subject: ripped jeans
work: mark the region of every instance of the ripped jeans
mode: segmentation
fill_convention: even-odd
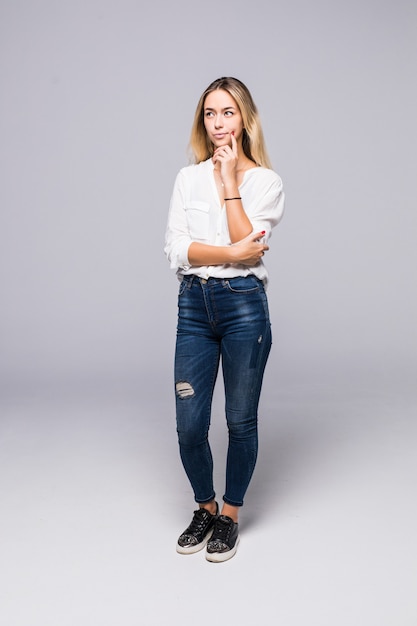
[[[180,286],[178,302],[179,310],[175,359],[175,378],[177,429],[181,460],[193,490],[196,503],[206,503],[216,498],[213,483],[213,461],[208,438],[213,393],[221,358],[226,401],[225,406],[229,440],[226,467],[226,482],[223,500],[232,506],[241,506],[255,466],[258,448],[257,414],[263,375],[271,346],[271,333],[267,300],[262,282],[253,275],[229,279],[213,278],[205,280],[192,275],[185,276]]]

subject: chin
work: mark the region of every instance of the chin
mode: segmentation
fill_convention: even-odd
[[[216,148],[220,147],[227,146],[231,147],[231,141],[223,140],[225,141],[217,141],[213,142],[214,147]]]

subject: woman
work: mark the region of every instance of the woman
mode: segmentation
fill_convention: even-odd
[[[215,80],[202,94],[196,110],[190,143],[196,163],[182,169],[176,178],[169,211],[165,251],[181,282],[179,290],[179,310],[175,362],[175,383],[178,439],[181,459],[199,507],[194,513],[191,523],[178,539],[177,551],[182,554],[194,553],[206,546],[206,558],[213,562],[225,561],[235,555],[238,544],[238,514],[253,472],[257,455],[257,412],[264,370],[271,346],[271,332],[265,289],[267,274],[262,258],[269,248],[267,244],[272,229],[282,217],[284,200],[281,180],[270,167],[257,110],[247,87],[237,79],[228,77]],[[212,397],[221,358],[226,402],[226,416],[229,436],[225,491],[220,515],[213,484],[213,462],[208,439]]]

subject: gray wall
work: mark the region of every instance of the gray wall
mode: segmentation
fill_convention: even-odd
[[[388,385],[394,378],[412,385],[416,372],[416,145],[417,11],[413,0],[344,2],[268,1],[209,4],[183,0],[145,4],[128,0],[86,1],[2,1],[0,5],[1,86],[0,145],[1,172],[0,207],[0,373],[3,394],[31,389],[99,388],[167,389],[170,383],[176,316],[176,280],[162,253],[166,214],[175,173],[187,160],[186,148],[196,101],[207,84],[220,75],[236,75],[249,86],[259,107],[272,162],[284,180],[287,197],[286,217],[274,233],[267,261],[271,277],[269,293],[275,342],[267,377],[281,377],[283,385],[355,378]]]

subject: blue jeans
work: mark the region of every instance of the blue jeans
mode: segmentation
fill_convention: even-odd
[[[226,485],[223,500],[230,505],[241,506],[255,466],[258,448],[257,419],[258,406],[264,370],[271,347],[271,333],[267,300],[262,281],[253,276],[228,279],[211,278],[205,280],[192,275],[185,276],[180,286],[178,299],[179,309],[175,362],[175,377],[177,428],[181,460],[194,492],[196,503],[207,503],[215,498],[213,483],[213,461],[208,439],[213,391],[221,357],[226,401],[225,406],[229,438],[226,471]]]

